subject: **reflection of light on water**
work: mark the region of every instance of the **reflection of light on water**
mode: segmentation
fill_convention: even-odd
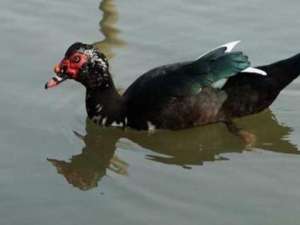
[[[109,58],[110,58],[114,57],[114,53],[112,49],[117,47],[121,47],[125,45],[125,41],[121,40],[119,36],[120,30],[114,26],[118,20],[118,15],[116,6],[114,2],[114,0],[103,0],[100,4],[99,8],[103,13],[101,21],[99,23],[100,30],[103,35],[104,35],[104,39],[101,41],[94,43],[95,46]]]

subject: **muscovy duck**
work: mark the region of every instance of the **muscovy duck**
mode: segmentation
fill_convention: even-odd
[[[269,65],[252,68],[247,56],[239,51],[232,51],[238,41],[221,46],[205,54],[193,61],[164,65],[153,69],[143,74],[133,83],[129,87],[123,95],[119,94],[114,85],[109,69],[108,59],[92,45],[76,42],[70,46],[61,62],[55,66],[54,71],[56,75],[46,83],[45,88],[51,88],[68,79],[72,79],[79,82],[86,87],[86,109],[89,118],[99,125],[104,126],[114,126],[129,127],[140,130],[157,128],[162,129],[183,129],[222,121],[234,133],[241,135],[241,130],[235,126],[231,119],[257,113],[267,108],[275,99],[283,88],[300,74],[300,54],[287,59]],[[219,88],[213,86],[225,79],[225,84]]]

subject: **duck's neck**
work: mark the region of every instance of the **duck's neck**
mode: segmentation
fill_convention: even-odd
[[[88,116],[94,122],[99,125],[107,126],[112,124],[117,125],[123,126],[125,118],[125,108],[123,102],[122,96],[118,93],[112,81],[108,84],[104,84],[99,87],[95,88],[86,88],[86,108]]]

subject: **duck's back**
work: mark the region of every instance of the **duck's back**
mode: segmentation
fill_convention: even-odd
[[[126,103],[127,113],[129,125],[138,129],[147,129],[153,124],[156,128],[167,129],[181,129],[205,124],[215,122],[220,119],[219,111],[226,98],[225,92],[208,86],[201,89],[202,84],[196,80],[195,75],[190,69],[191,62],[184,62],[158,67],[144,74],[135,81],[126,91],[123,95]]]
[[[223,91],[216,89],[210,88],[213,83],[221,79],[230,77],[249,67],[250,64],[247,57],[241,52],[230,52],[227,46],[222,46],[206,54],[194,61],[166,65],[150,70],[137,79],[126,91],[123,95],[125,102],[129,126],[139,129],[147,129],[147,122],[154,123],[155,126],[161,128],[176,129],[200,125],[212,122],[216,122],[219,109],[226,98],[226,96]]]
[[[200,85],[196,83],[192,80],[186,75],[185,66],[189,64],[188,62],[184,63],[179,63],[161,66],[153,69],[140,76],[135,82],[133,82],[125,92],[123,96],[126,100],[127,104],[133,107],[137,110],[140,108],[145,107],[150,108],[157,107],[162,104],[166,100],[171,97],[186,96],[193,95],[192,91],[193,91],[187,83],[189,82],[194,86],[195,92],[200,89]],[[186,85],[189,88],[185,88]]]

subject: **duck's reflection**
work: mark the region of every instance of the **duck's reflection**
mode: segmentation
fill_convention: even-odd
[[[213,161],[225,159],[222,155],[223,153],[242,152],[246,149],[239,139],[229,133],[226,128],[219,124],[202,127],[188,130],[176,131],[158,131],[152,134],[130,130],[124,130],[116,128],[98,128],[88,121],[86,123],[86,130],[87,134],[83,137],[77,134],[84,142],[85,146],[80,154],[72,157],[69,162],[60,160],[48,159],[57,169],[58,173],[64,175],[67,181],[73,185],[83,190],[87,190],[96,186],[100,179],[105,175],[107,170],[112,170],[117,173],[125,175],[127,171],[128,164],[121,159],[115,154],[116,148],[116,144],[121,140],[127,139],[146,149],[150,150],[151,154],[144,155],[147,158],[160,163],[176,165],[180,166],[184,168],[189,168],[194,165],[200,165],[207,161]],[[287,138],[291,130],[288,126],[280,125],[270,110],[239,121],[238,123],[252,132],[256,135],[258,139],[255,147],[271,151],[286,153],[299,154],[298,150],[294,144],[290,143]]]
[[[72,156],[69,163],[62,160],[52,159],[48,159],[57,169],[58,173],[63,175],[69,183],[78,188],[82,190],[87,190],[97,186],[98,181],[106,174],[106,170],[111,170],[119,174],[123,175],[127,175],[127,163],[118,158],[118,156],[114,154],[115,150],[115,141],[117,137],[113,136],[109,139],[108,133],[100,134],[96,133],[92,127],[94,125],[87,122],[87,132],[91,132],[91,135],[82,136],[75,132],[78,137],[84,141],[85,145],[80,154]]]
[[[99,8],[103,13],[101,21],[99,22],[100,32],[104,35],[104,39],[101,41],[94,43],[95,47],[97,48],[106,55],[109,59],[114,57],[114,55],[113,48],[120,47],[124,46],[126,44],[124,40],[122,40],[119,36],[120,31],[118,29],[115,25],[118,20],[118,14],[116,6],[114,2],[114,0],[103,0],[100,4]]]

